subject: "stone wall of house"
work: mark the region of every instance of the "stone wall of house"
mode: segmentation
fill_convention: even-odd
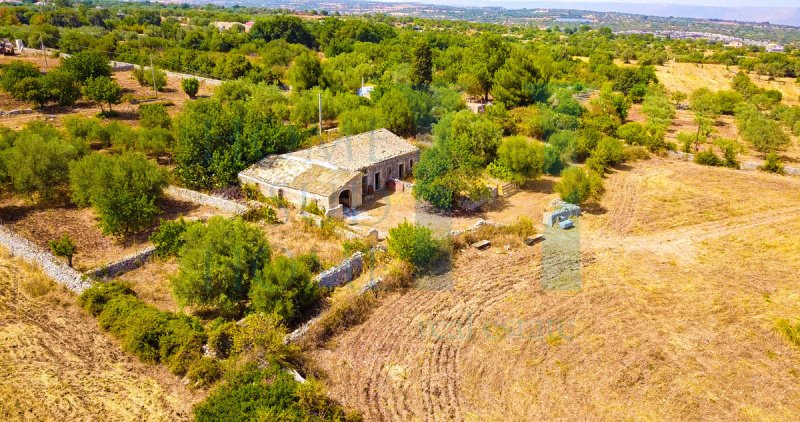
[[[380,189],[385,188],[389,179],[397,179],[401,178],[399,174],[399,165],[403,164],[403,177],[408,174],[419,161],[420,154],[418,150],[411,153],[406,154],[387,160],[381,162],[368,167],[364,171],[368,188],[366,193],[374,190],[375,182],[375,174],[380,172],[379,179],[379,185]]]
[[[182,200],[219,209],[224,212],[235,214],[241,214],[247,211],[248,207],[240,203],[223,198],[187,189],[174,186],[168,186],[164,191],[165,194],[176,199]]]
[[[364,263],[363,254],[360,252],[355,252],[350,258],[346,259],[337,266],[329,269],[317,275],[315,279],[321,287],[333,288],[346,284],[358,277],[362,272]]]
[[[126,272],[131,271],[140,267],[150,259],[156,250],[155,246],[150,246],[138,252],[125,257],[115,262],[90,270],[83,274],[89,277],[94,277],[107,279],[116,277]]]
[[[44,250],[21,236],[14,233],[10,230],[0,225],[0,245],[8,249],[13,255],[30,262],[40,268],[44,274],[51,278],[58,283],[63,285],[75,293],[79,294],[92,285],[91,282],[75,269],[71,268],[48,251]]]

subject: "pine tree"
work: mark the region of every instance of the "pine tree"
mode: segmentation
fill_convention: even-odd
[[[426,86],[430,84],[432,80],[432,54],[431,49],[428,43],[423,41],[414,48],[412,64],[413,68],[412,81],[416,86]]]

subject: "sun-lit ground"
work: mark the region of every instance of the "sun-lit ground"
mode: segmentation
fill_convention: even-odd
[[[334,338],[328,346],[311,354],[326,372],[333,396],[364,412],[367,420],[540,420],[544,419],[751,420],[791,420],[800,410],[800,351],[775,329],[776,318],[800,318],[800,289],[795,276],[800,268],[800,180],[767,174],[740,172],[654,158],[608,175],[606,194],[599,206],[580,218],[581,284],[578,290],[543,290],[540,277],[546,266],[560,264],[550,258],[542,262],[540,246],[520,246],[507,251],[500,244],[482,252],[469,248],[457,256],[452,273],[435,277],[406,292],[386,296],[365,322]]]
[[[78,307],[76,297],[55,284],[39,271],[20,260],[12,258],[5,250],[0,249],[0,394],[4,398],[0,405],[0,420],[24,420],[190,420],[192,405],[202,399],[204,393],[191,391],[164,367],[144,364],[121,350],[120,345],[100,330],[95,319]]]

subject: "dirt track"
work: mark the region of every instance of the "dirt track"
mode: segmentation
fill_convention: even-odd
[[[800,411],[800,392],[795,375],[800,369],[800,350],[788,343],[774,328],[775,318],[800,316],[800,289],[790,276],[800,271],[800,180],[712,168],[655,159],[609,175],[607,193],[598,210],[581,218],[582,285],[579,291],[546,291],[540,286],[539,247],[518,249],[504,256],[502,246],[483,253],[469,250],[457,258],[452,275],[427,278],[420,287],[384,299],[365,323],[334,339],[327,349],[314,351],[312,356],[328,374],[331,393],[346,404],[363,411],[367,420],[435,420],[652,419],[658,420],[759,419],[787,420]]]

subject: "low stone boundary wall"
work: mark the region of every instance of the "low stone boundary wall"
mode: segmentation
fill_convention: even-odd
[[[236,214],[241,214],[247,211],[248,207],[240,203],[223,198],[187,189],[174,186],[168,186],[164,191],[165,194],[176,199],[183,200],[197,204],[213,207],[225,212]]]
[[[26,109],[16,109],[5,111],[0,111],[0,117],[7,117],[21,115],[33,114],[35,110],[28,108]]]
[[[356,252],[349,258],[344,260],[337,266],[329,269],[319,274],[315,277],[315,281],[322,287],[332,288],[340,286],[348,283],[359,276],[363,270],[364,258],[362,252]]]
[[[457,230],[451,230],[449,233],[450,236],[457,236],[467,232],[474,231],[484,226],[504,227],[506,224],[480,219],[471,226],[465,229]]]
[[[152,257],[156,250],[155,246],[150,246],[138,252],[123,258],[122,259],[107,265],[93,269],[84,273],[84,276],[102,278],[113,278],[122,274],[140,267]]]
[[[694,154],[677,151],[668,151],[667,153],[669,157],[685,161],[694,161]],[[747,171],[758,171],[760,166],[764,164],[763,160],[758,162],[753,161],[745,162],[740,165],[740,170]],[[795,167],[783,166],[784,174],[792,176],[800,176],[800,168]]]
[[[62,262],[52,254],[46,251],[24,238],[14,233],[10,230],[0,225],[0,244],[6,248],[14,255],[32,263],[41,268],[44,274],[48,276],[58,283],[63,285],[75,293],[79,294],[92,285],[91,282],[80,273]]]

